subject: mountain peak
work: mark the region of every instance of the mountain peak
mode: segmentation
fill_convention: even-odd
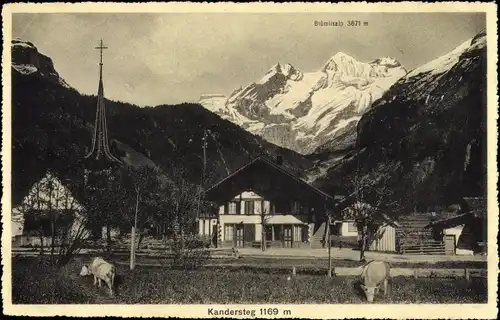
[[[15,38],[11,40],[11,47],[23,47],[31,49],[37,50],[36,46],[32,43],[28,41],[24,40],[20,38]]]
[[[326,63],[325,66],[329,66],[342,64],[347,63],[358,62],[355,58],[343,52],[337,52],[337,53],[330,57]]]
[[[292,65],[289,63],[280,63],[278,62],[272,67],[258,83],[261,84],[267,83],[272,77],[273,79],[275,75],[282,75],[287,79],[295,80],[299,80],[302,76],[302,72],[297,69]]]
[[[62,85],[67,88],[71,88],[59,75],[55,69],[52,59],[39,52],[35,45],[32,43],[19,38],[14,38],[11,42],[11,50],[12,54],[11,58],[12,64],[12,68],[21,74],[25,75],[38,74]]]
[[[341,52],[337,52],[337,53],[330,57],[330,59],[325,63],[323,68],[322,71],[331,71],[335,72],[340,69],[341,69],[345,68],[343,66],[360,64],[360,62],[351,56],[345,53]]]
[[[294,66],[289,63],[281,63],[279,62],[275,64],[266,74],[271,73],[280,73],[286,75],[284,76],[288,76],[291,72],[292,73],[297,70],[296,69]]]
[[[376,65],[381,65],[389,67],[398,67],[402,66],[400,62],[395,59],[395,58],[387,56],[388,57],[382,57],[374,60],[369,64]]]
[[[333,55],[330,59],[330,60],[345,59],[350,59],[357,60],[351,56],[350,55],[343,52],[337,52],[337,53]]]

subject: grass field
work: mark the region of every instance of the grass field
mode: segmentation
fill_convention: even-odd
[[[15,258],[13,262],[13,303],[34,304],[113,303],[146,304],[200,303],[204,304],[217,303],[367,303],[357,284],[357,277],[339,277],[329,278],[323,275],[299,275],[287,281],[288,274],[272,273],[253,270],[206,269],[190,271],[140,267],[133,271],[128,270],[125,266],[118,266],[117,291],[115,297],[109,298],[105,289],[92,287],[92,277],[82,278],[78,276],[81,263],[76,260],[58,271],[39,259],[33,258]],[[485,279],[443,279],[394,277],[392,283],[390,293],[387,297],[380,296],[376,297],[376,303],[487,303],[487,287]]]
[[[299,273],[325,273],[328,268],[328,259],[320,258],[316,259],[284,258],[265,258],[243,257],[239,259],[209,259],[204,263],[214,267],[221,266],[230,267],[233,269],[265,269],[278,270],[282,272],[287,269],[290,270],[294,265]],[[391,267],[418,268],[454,268],[458,269],[469,268],[486,269],[488,263],[481,261],[448,261],[432,263],[403,262],[390,262]],[[334,259],[332,262],[332,267],[356,267],[366,264],[364,262],[349,260],[342,260]],[[147,264],[154,264],[158,265],[169,264],[169,260],[147,257],[138,257],[137,262]],[[129,260],[129,257],[120,256],[110,257],[111,261],[127,264]]]

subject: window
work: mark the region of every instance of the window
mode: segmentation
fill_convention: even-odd
[[[309,226],[307,225],[303,225],[301,228],[301,236],[302,242],[308,242],[309,232]]]
[[[348,232],[357,232],[357,227],[356,227],[354,222],[348,222]]]
[[[229,241],[233,240],[234,230],[234,225],[229,224],[225,224],[224,227],[224,240]]]
[[[254,201],[245,201],[245,213],[246,215],[250,215],[255,213],[254,208]]]
[[[301,208],[300,203],[297,201],[292,201],[292,214],[300,214]]]
[[[283,230],[282,225],[273,225],[274,229],[274,241],[282,241],[283,239]]]
[[[267,214],[272,215],[276,214],[275,213],[275,204],[273,202],[269,202],[269,213]]]
[[[294,241],[301,242],[302,240],[302,226],[300,225],[294,225],[293,236]]]
[[[265,225],[265,237],[266,241],[273,241],[273,229],[272,231],[273,226],[271,225]]]
[[[236,214],[237,212],[237,206],[236,202],[229,202],[228,205],[228,214]]]
[[[257,204],[258,208],[257,210],[259,214],[266,214],[270,213],[267,211],[270,211],[266,208],[265,201],[263,200],[258,200],[260,201],[256,201],[256,206]]]
[[[300,213],[301,214],[309,214],[310,212],[310,210],[308,206],[303,204],[301,204]]]
[[[290,213],[291,209],[291,202],[287,200],[284,201],[282,200],[275,202],[275,212],[279,214],[286,214]]]

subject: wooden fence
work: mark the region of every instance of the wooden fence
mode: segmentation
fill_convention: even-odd
[[[465,278],[468,280],[473,277],[480,277],[482,278],[487,277],[487,269],[471,269],[467,268],[461,269],[429,268],[391,268],[390,271],[391,277],[401,276],[419,278],[423,277],[452,278]],[[338,276],[361,276],[362,271],[364,267],[350,268],[340,268],[334,268],[334,274]]]
[[[396,233],[397,251],[402,254],[422,255],[420,254],[429,255],[436,255],[453,254],[447,251],[446,249],[444,241],[435,241],[432,229],[426,229],[425,226],[431,221],[429,216],[426,214],[413,214],[413,215],[402,217],[400,220],[401,228],[397,228]]]
[[[230,248],[212,248],[208,249],[191,249],[193,253],[197,251],[204,252],[210,259],[239,259],[240,255],[238,251]],[[168,248],[155,249],[148,249],[136,250],[136,257],[155,258],[170,258],[174,256],[174,252]],[[29,256],[38,256],[42,253],[39,248],[13,248],[12,255]],[[81,256],[96,256],[106,254],[105,248],[84,248],[76,255]],[[114,256],[124,256],[128,257],[130,254],[130,248],[124,247],[119,247],[117,248],[113,247],[110,253]],[[45,251],[47,255],[47,249]]]
[[[415,243],[408,242],[400,244],[399,252],[403,254],[417,254],[438,255],[444,255],[446,250],[445,249],[445,243],[441,241],[427,240],[422,240]]]

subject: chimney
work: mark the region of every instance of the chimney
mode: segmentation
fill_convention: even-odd
[[[277,155],[276,158],[276,163],[278,166],[282,166],[283,162],[283,158],[282,155]]]

